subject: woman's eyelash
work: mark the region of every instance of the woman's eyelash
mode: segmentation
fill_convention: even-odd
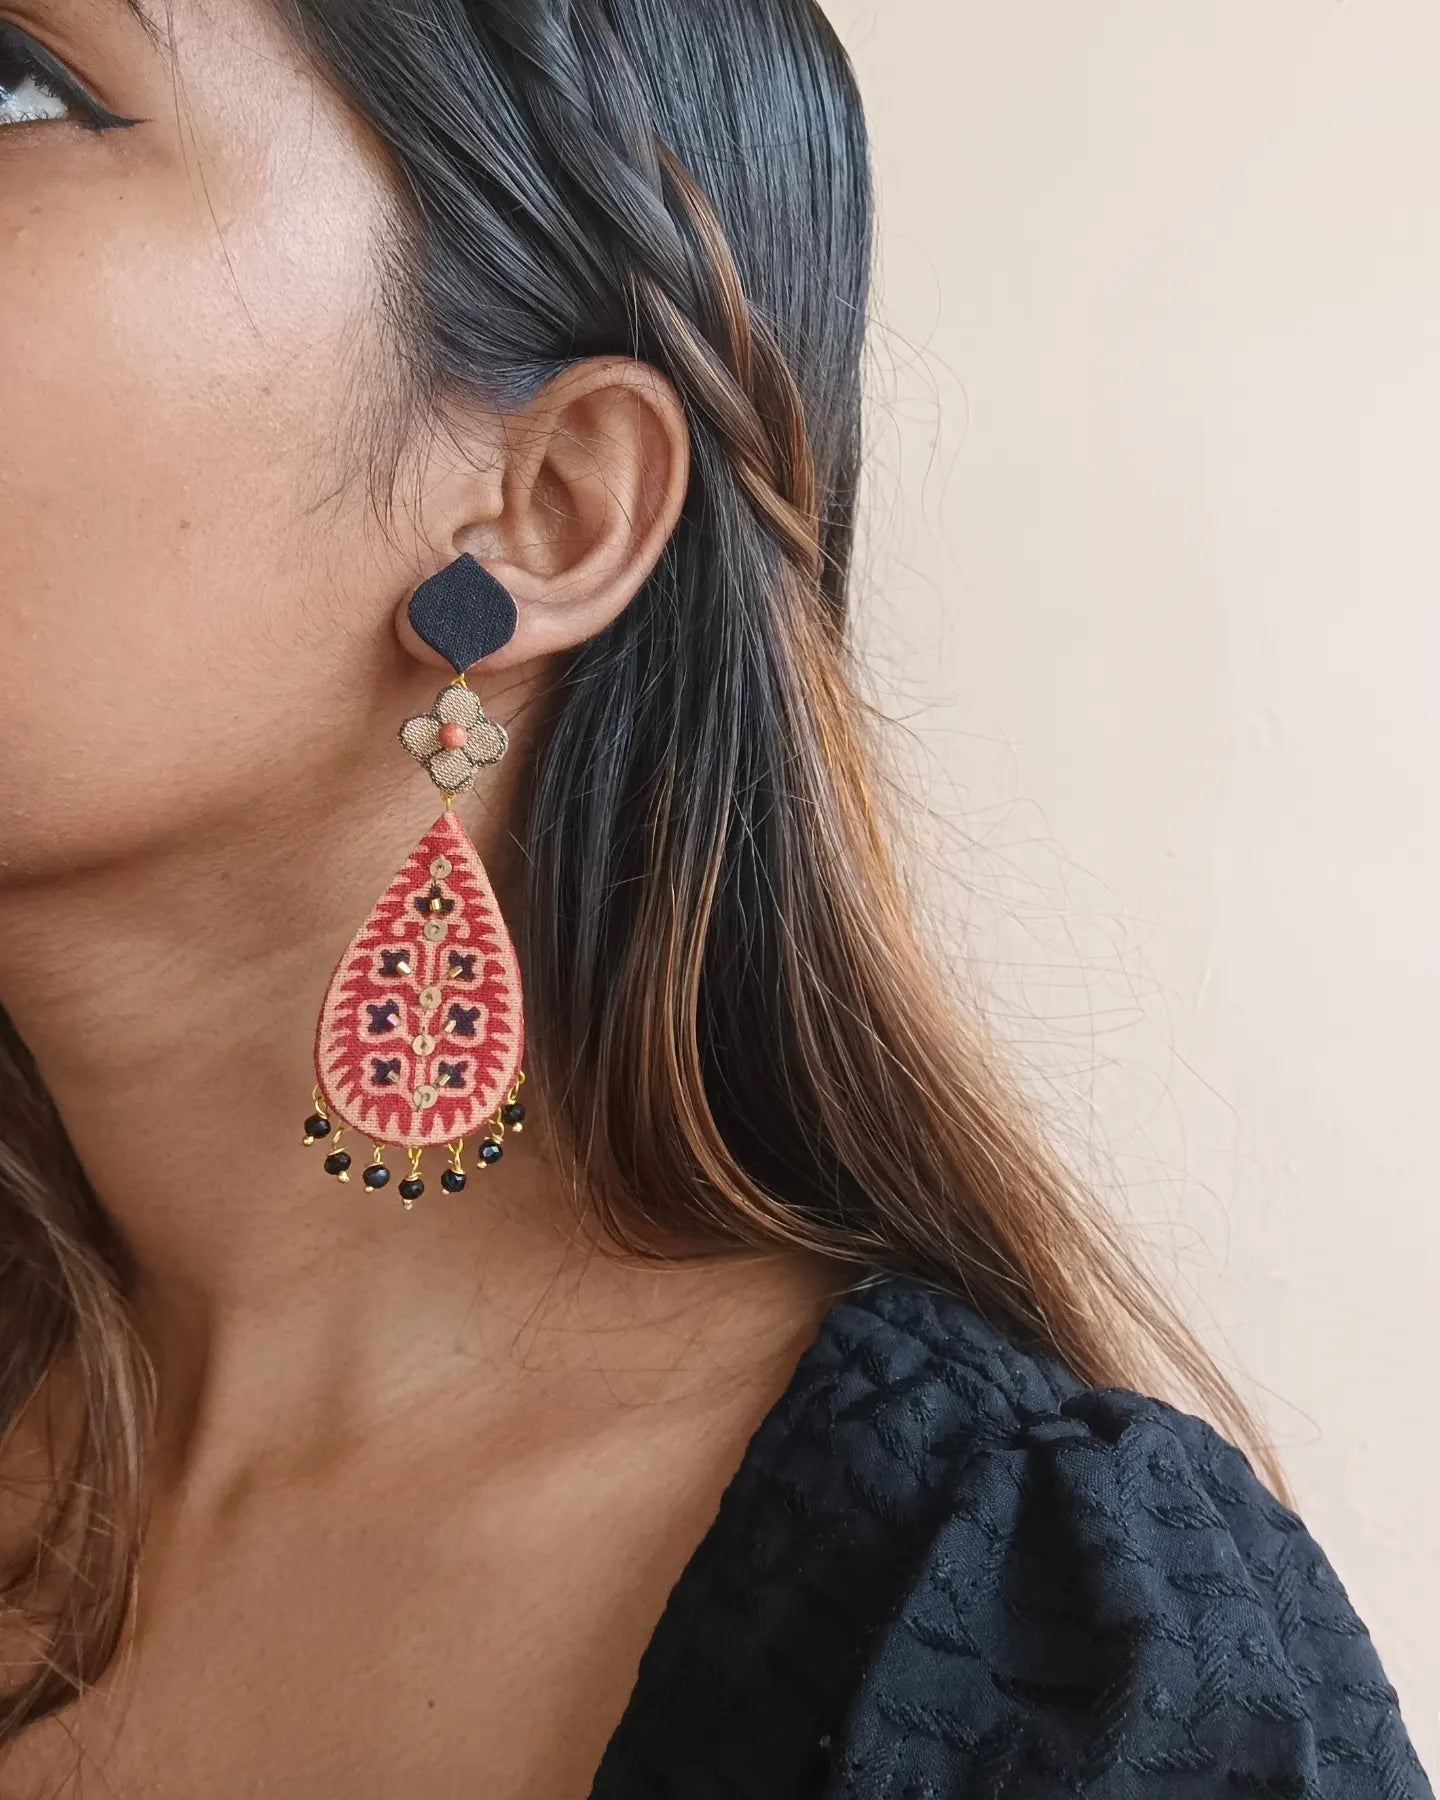
[[[133,125],[139,121],[122,118],[103,106],[62,63],[14,25],[0,21],[0,130],[7,125],[56,121],[76,117],[91,130],[104,130]]]

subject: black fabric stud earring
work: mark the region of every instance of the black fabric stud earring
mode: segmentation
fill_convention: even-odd
[[[444,795],[444,810],[378,900],[333,972],[316,1029],[313,1110],[305,1123],[305,1144],[330,1140],[325,1171],[348,1184],[353,1158],[338,1143],[347,1128],[373,1143],[373,1158],[360,1177],[371,1193],[389,1187],[386,1146],[406,1149],[411,1166],[398,1191],[407,1210],[425,1193],[420,1161],[424,1149],[447,1145],[451,1164],[441,1175],[441,1189],[453,1195],[467,1185],[461,1158],[466,1138],[483,1131],[482,1165],[498,1160],[506,1130],[520,1131],[524,1027],[521,976],[511,937],[476,849],[451,807],[456,795],[471,788],[480,770],[499,762],[509,748],[508,732],[488,715],[465,679],[468,669],[509,642],[519,621],[515,600],[500,582],[466,554],[420,587],[408,603],[408,618],[418,636],[457,671],[429,712],[406,720],[397,735]],[[458,1019],[465,1031],[447,1030]]]
[[[418,636],[461,674],[509,642],[517,629],[518,618],[516,602],[504,585],[467,552],[420,586],[409,601],[408,616]]]

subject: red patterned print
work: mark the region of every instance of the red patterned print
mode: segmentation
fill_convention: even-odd
[[[375,1142],[414,1148],[452,1142],[475,1134],[507,1099],[523,1059],[523,1000],[518,961],[485,869],[464,828],[448,809],[416,847],[347,949],[329,985],[317,1030],[315,1052],[318,1081],[333,1117]]]

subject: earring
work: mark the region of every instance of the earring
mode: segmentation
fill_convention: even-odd
[[[466,671],[511,640],[518,622],[514,598],[475,558],[465,555],[417,589],[406,610],[417,635],[457,670],[428,713],[406,720],[397,735],[444,795],[444,810],[382,894],[336,966],[322,1005],[315,1038],[316,1082],[303,1143],[328,1143],[325,1172],[348,1184],[354,1159],[339,1143],[347,1129],[373,1146],[360,1180],[372,1191],[389,1186],[386,1147],[405,1149],[410,1165],[397,1190],[407,1210],[424,1193],[423,1150],[444,1145],[449,1159],[439,1181],[448,1194],[466,1188],[465,1140],[483,1131],[475,1166],[481,1172],[501,1160],[506,1133],[523,1130],[524,1034],[521,977],[512,941],[479,854],[452,809],[454,797],[472,786],[480,769],[498,763],[508,750],[508,732],[489,717],[467,684]]]

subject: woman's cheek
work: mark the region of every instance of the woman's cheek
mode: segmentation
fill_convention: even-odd
[[[309,270],[302,302],[294,294],[293,267],[307,222],[266,186],[248,209],[231,196],[220,223],[187,181],[65,179],[60,145],[30,157],[28,192],[0,155],[0,234],[6,261],[0,289],[0,349],[7,372],[0,449],[0,835],[12,865],[61,835],[89,834],[116,846],[138,840],[231,786],[303,728],[313,698],[294,640],[315,605],[316,568],[333,560],[333,512],[316,516],[348,437],[355,350],[374,307],[352,276],[369,236],[358,222],[353,260],[329,228],[309,240],[325,267]]]

